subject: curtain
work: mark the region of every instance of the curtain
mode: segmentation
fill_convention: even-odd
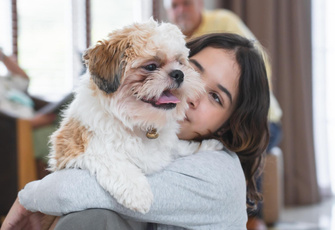
[[[18,26],[17,8],[17,0],[11,0],[11,5],[12,23],[12,42],[13,56],[14,54],[17,58],[18,50],[18,30],[17,32]]]
[[[88,48],[91,44],[91,13],[91,0],[85,0],[85,21],[86,43],[86,48]]]
[[[282,123],[283,129],[283,139],[280,147],[283,151],[284,163],[284,185],[285,189],[284,196],[286,205],[303,205],[312,204],[320,201],[320,195],[317,181],[315,157],[314,151],[313,130],[312,81],[312,62],[311,21],[311,0],[222,0],[217,2],[217,6],[231,10],[241,17],[243,20],[268,51],[272,64],[272,77],[273,91],[279,102],[283,111]]]

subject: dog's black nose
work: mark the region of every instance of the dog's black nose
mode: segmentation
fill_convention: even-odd
[[[184,78],[184,73],[182,71],[178,70],[173,70],[173,71],[169,73],[170,77],[172,77],[177,82],[178,86],[183,82]]]

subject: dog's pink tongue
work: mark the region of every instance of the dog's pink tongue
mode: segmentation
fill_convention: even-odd
[[[168,91],[164,91],[163,93],[157,101],[156,104],[161,104],[174,103],[178,103],[181,101],[176,97],[172,94],[172,93]]]

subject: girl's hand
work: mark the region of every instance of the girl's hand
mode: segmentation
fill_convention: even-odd
[[[42,219],[44,215],[44,214],[37,212],[31,212],[27,210],[19,203],[18,198],[17,198],[11,208],[2,225],[1,230],[24,230],[38,230],[42,229]]]

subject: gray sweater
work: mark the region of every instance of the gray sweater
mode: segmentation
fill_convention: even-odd
[[[246,209],[246,186],[243,171],[236,153],[225,151],[214,151],[200,152],[196,154],[178,159],[162,171],[148,177],[154,196],[154,202],[149,212],[145,214],[138,213],[125,208],[119,204],[105,191],[99,185],[93,176],[84,170],[73,169],[61,170],[50,175],[41,180],[29,183],[19,194],[19,202],[27,209],[33,211],[39,211],[44,213],[58,216],[72,212],[84,210],[90,208],[101,208],[113,210],[121,214],[125,217],[136,221],[157,223],[157,229],[188,229],[241,230],[246,229],[247,216]]]

